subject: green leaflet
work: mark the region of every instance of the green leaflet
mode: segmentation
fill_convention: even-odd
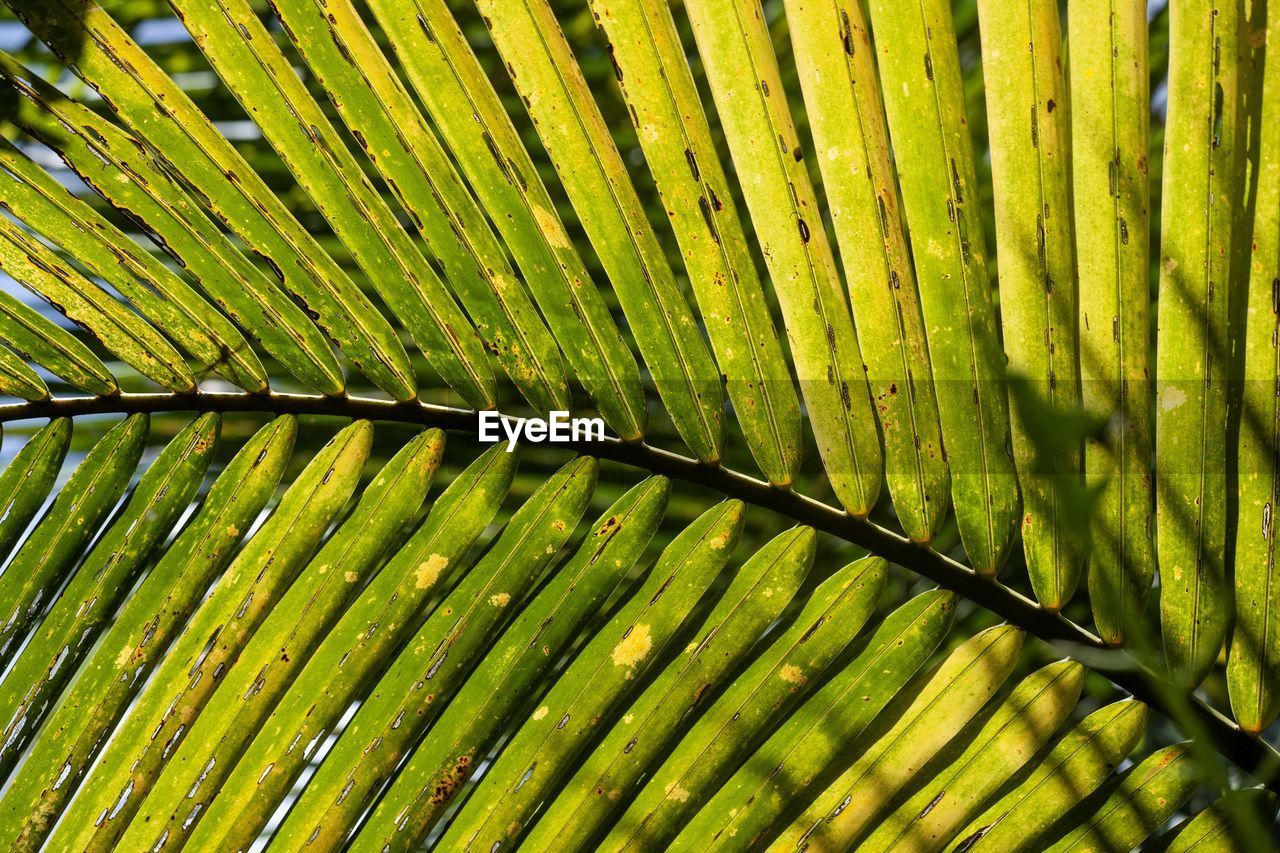
[[[854,741],[930,657],[953,625],[955,594],[937,589],[915,597],[889,615],[877,628],[858,656],[802,705],[708,800],[671,845],[673,850],[738,848],[766,841],[780,828],[777,823],[804,801],[805,793],[844,745]]]
[[[1150,755],[1127,773],[1117,788],[1093,814],[1086,824],[1069,833],[1046,850],[1050,853],[1105,853],[1116,850],[1132,849],[1158,828],[1190,798],[1198,783],[1198,775],[1190,744],[1183,743],[1169,746]]]
[[[667,845],[698,808],[735,769],[745,746],[755,744],[802,699],[809,684],[816,682],[835,658],[846,648],[873,610],[885,583],[886,563],[878,558],[865,558],[842,568],[820,585],[792,623],[706,711],[661,765],[654,769],[639,792],[602,842],[601,850],[651,849]]]
[[[817,540],[812,528],[797,527],[764,544],[738,571],[733,582],[699,630],[699,634],[646,689],[583,760],[574,775],[545,810],[522,844],[537,851],[557,848],[586,849],[597,832],[604,830],[622,803],[631,801],[647,769],[673,747],[690,720],[698,718],[703,697],[714,689],[746,657],[755,643],[791,600],[812,564]]]
[[[737,418],[756,463],[771,483],[782,486],[791,484],[803,453],[799,404],[746,239],[668,6],[658,0],[593,0],[596,22],[604,30],[615,71],[676,237]]]
[[[0,269],[41,297],[110,352],[151,380],[172,391],[189,392],[196,390],[194,377],[176,349],[148,322],[130,311],[115,298],[88,280],[30,233],[7,217],[0,217]]]
[[[47,387],[34,369],[8,347],[0,345],[0,395],[15,397],[30,401],[47,400],[50,395]]]
[[[27,441],[0,475],[0,566],[6,560],[47,498],[56,480],[67,452],[72,433],[72,421],[66,417],[52,420]]]
[[[589,642],[499,754],[439,842],[447,849],[488,850],[499,844],[517,841],[543,799],[549,796],[593,738],[595,729],[613,718],[650,666],[662,659],[664,647],[677,635],[689,614],[729,560],[743,527],[745,505],[732,499],[710,508],[671,541],[643,584],[605,626]]]
[[[842,254],[858,338],[884,443],[886,482],[897,516],[910,540],[927,544],[946,518],[950,485],[919,297],[901,220],[900,204],[872,46],[860,3],[847,1],[787,0],[787,19],[836,237]]]
[[[114,848],[184,734],[213,693],[225,668],[233,664],[259,625],[320,544],[320,538],[354,491],[371,445],[373,429],[368,422],[358,421],[341,431],[309,462],[271,515],[241,551],[160,662],[123,724],[116,728],[117,736],[107,745],[49,842],[54,848],[104,851]]]
[[[740,171],[754,176],[741,184],[783,311],[796,372],[819,453],[836,496],[851,514],[864,517],[876,503],[883,469],[878,436],[856,334],[785,99],[781,77],[758,0],[689,0],[686,5],[731,152]]]
[[[579,457],[546,481],[513,515],[499,539],[425,622],[374,687],[278,830],[273,843],[292,850],[315,844],[325,849],[340,844],[452,692],[461,685],[503,625],[572,534],[594,489],[599,464],[591,457]],[[318,741],[304,751],[307,758]]]
[[[77,262],[109,283],[197,361],[196,376],[212,370],[247,391],[264,391],[268,383],[264,368],[235,325],[213,308],[185,281],[58,182],[6,140],[0,143],[0,169],[8,180],[0,180],[0,201],[19,219],[60,246]]]
[[[60,490],[52,505],[21,546],[0,578],[0,667],[6,667],[15,657],[27,631],[50,601],[128,486],[141,455],[148,431],[148,418],[144,415],[133,415],[112,427],[94,446]]]
[[[508,628],[412,754],[353,841],[352,850],[414,849],[449,807],[488,746],[520,706],[537,689],[551,667],[641,557],[663,516],[671,484],[664,478],[653,477],[632,488],[599,518],[572,558]]]
[[[281,0],[272,6],[366,154],[384,177],[443,267],[446,279],[467,310],[480,335],[514,383],[538,412],[570,409],[567,380],[556,345],[523,286],[509,266],[502,247],[443,150],[349,0]]]
[[[168,537],[199,488],[217,445],[221,422],[217,414],[206,414],[193,421],[172,440],[142,476],[127,503],[54,600],[47,615],[36,625],[31,642],[22,650],[7,673],[0,697],[0,717],[5,727],[0,737],[0,775],[8,776],[60,690],[92,647],[94,640],[155,549]]]
[[[1025,393],[1015,397],[1012,433],[1014,460],[1023,497],[1021,530],[1029,577],[1040,605],[1056,612],[1071,598],[1080,579],[1085,555],[1067,498],[1082,478],[1082,446],[1079,438],[1054,448],[1052,460],[1038,452],[1044,420],[1074,413],[1080,406],[1078,355],[1076,271],[1072,233],[1069,113],[1057,0],[979,0],[984,75],[1002,84],[985,87],[993,174],[1002,335],[1011,379],[1024,385]],[[1046,411],[1022,412],[1029,405]]]
[[[1099,634],[1111,645],[1123,645],[1144,609],[1156,565],[1153,540],[1152,417],[1148,404],[1152,390],[1149,336],[1150,322],[1148,137],[1150,120],[1147,4],[1142,0],[1073,0],[1068,9],[1070,56],[1070,111],[1074,138],[1098,140],[1094,145],[1077,144],[1072,151],[1074,226],[1078,250],[1080,365],[1083,405],[1089,413],[1117,424],[1102,439],[1085,439],[1086,480],[1091,490],[1099,490],[1091,521],[1088,592]]]
[[[0,341],[24,360],[38,364],[76,388],[97,396],[110,396],[119,392],[116,379],[96,355],[80,340],[7,292],[0,292]]]
[[[263,620],[236,659],[218,679],[220,684],[178,745],[119,844],[125,849],[158,848],[185,844],[250,741],[332,626],[364,585],[366,576],[377,571],[386,553],[403,540],[403,530],[421,508],[445,444],[442,430],[422,431],[389,460],[363,492],[357,504]]]
[[[298,744],[308,744],[335,725],[352,701],[376,678],[451,577],[461,571],[463,559],[499,509],[515,473],[518,456],[497,445],[454,478],[413,536],[396,552],[309,657],[301,673],[256,732],[187,843],[198,849],[229,849],[251,843],[307,764]]]
[[[1280,715],[1280,637],[1274,609],[1280,601],[1280,574],[1275,547],[1274,513],[1280,505],[1280,461],[1275,457],[1279,438],[1274,424],[1280,417],[1280,401],[1274,391],[1280,376],[1280,361],[1273,338],[1280,329],[1280,305],[1276,301],[1280,270],[1280,231],[1273,216],[1263,212],[1280,210],[1280,55],[1273,49],[1266,56],[1263,80],[1260,156],[1257,168],[1256,209],[1260,214],[1253,232],[1243,362],[1244,372],[1242,413],[1238,442],[1238,513],[1235,531],[1234,586],[1235,619],[1231,635],[1227,672],[1232,713],[1244,731],[1257,734]],[[1268,47],[1280,45],[1280,15],[1271,14],[1267,29]]]
[[[370,7],[420,99],[524,275],[577,380],[582,383],[613,430],[627,442],[641,439],[647,418],[638,367],[557,214],[548,192],[485,72],[442,0],[369,0]]]
[[[298,425],[292,417],[280,417],[256,433],[233,458],[212,486],[199,511],[124,605],[103,638],[99,648],[60,699],[25,761],[10,780],[9,789],[0,800],[0,838],[17,850],[36,850],[75,791],[103,739],[118,722],[173,637],[198,605],[212,581],[231,560],[236,545],[272,497],[293,448]]]
[[[328,395],[343,391],[342,373],[326,339],[297,305],[292,302],[237,250],[180,186],[170,164],[150,153],[141,143],[81,105],[70,100],[0,52],[0,71],[22,97],[10,119],[59,154],[72,170],[114,206],[136,218],[198,280],[207,294],[290,372],[309,387]]]
[[[1093,713],[1058,740],[1029,776],[990,806],[956,836],[962,840],[956,851],[1028,851],[1040,849],[1036,840],[1061,817],[1100,785],[1134,748],[1144,733],[1148,714],[1146,706],[1132,699],[1111,704]]]
[[[1013,462],[1008,452],[1009,430],[1003,367],[984,256],[984,238],[952,15],[947,0],[922,0],[908,5],[892,0],[870,0],[886,110],[916,267],[944,443],[951,471],[952,502],[965,551],[976,572],[992,576],[1004,561],[1018,525],[1020,504]]]
[[[1163,172],[1160,297],[1158,301],[1156,416],[1156,534],[1161,580],[1160,611],[1163,646],[1170,673],[1180,687],[1196,687],[1218,656],[1227,632],[1228,598],[1225,570],[1227,484],[1228,318],[1234,272],[1230,269],[1239,106],[1238,51],[1240,3],[1235,0],[1190,0],[1171,9],[1168,105]]]
[[[1067,719],[1078,701],[1084,679],[1084,667],[1074,661],[1064,660],[1048,665],[1024,679],[989,717],[960,754],[905,803],[879,823],[863,844],[873,850],[927,851],[944,849],[1001,785],[1018,773]]]
[[[862,748],[855,763],[813,801],[806,811],[769,848],[776,851],[807,846],[811,849],[846,849],[868,831],[896,793],[908,786],[925,763],[947,745],[951,738],[980,711],[1012,671],[1021,648],[1022,632],[1010,626],[998,626],[979,633],[954,650],[912,695],[911,703],[888,731]]]
[[[565,189],[609,277],[654,382],[681,437],[699,460],[710,463],[720,461],[723,441],[721,415],[723,406],[719,375],[693,315],[672,273],[620,156],[547,0],[476,0],[479,8]]]
[[[472,407],[483,409],[493,406],[495,390],[493,375],[480,340],[462,311],[382,198],[375,192],[355,160],[246,0],[183,0],[174,4],[177,14],[217,72],[255,120],[355,258],[385,302],[441,377]],[[379,337],[388,341],[372,354],[384,365],[395,362],[396,397],[410,400],[414,384],[411,367],[402,352],[389,349],[395,333],[383,320]],[[368,322],[381,316],[367,306],[342,306],[351,322]]]
[[[1166,853],[1235,853],[1240,850],[1257,849],[1268,842],[1268,827],[1273,824],[1276,811],[1276,795],[1264,788],[1246,788],[1229,792],[1179,826],[1176,836],[1166,849]]]
[[[266,261],[280,283],[282,293],[264,280],[253,284],[273,292],[261,319],[267,328],[277,325],[287,334],[308,336],[310,342],[302,349],[311,363],[298,362],[307,372],[299,378],[326,394],[342,391],[341,375],[326,345],[316,346],[324,337],[302,318],[313,317],[366,376],[397,399],[412,399],[417,390],[409,360],[389,323],[381,317],[357,286],[291,215],[284,204],[181,89],[97,4],[68,0],[14,0],[10,4],[32,30],[110,100],[109,104],[130,129],[151,144],[142,156],[152,161],[158,171],[177,172],[174,164],[181,164],[181,176],[205,205]],[[236,299],[237,309],[248,314],[260,313],[253,300]],[[296,356],[281,340],[277,347]]]

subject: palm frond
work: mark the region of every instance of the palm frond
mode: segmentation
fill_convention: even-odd
[[[1249,850],[1273,846],[1280,779],[1274,549],[1280,151],[1275,123],[1280,25],[1264,0],[1187,0],[1166,8],[1133,2],[802,0],[301,0],[156,3],[4,0],[20,22],[0,59],[6,124],[0,155],[0,360],[0,726],[0,838],[16,850],[480,849]],[[539,419],[598,415],[613,434],[476,447],[481,414],[537,430]],[[167,45],[141,24],[162,20],[176,33]]]

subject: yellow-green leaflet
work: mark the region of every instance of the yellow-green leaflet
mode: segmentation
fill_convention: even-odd
[[[1028,777],[990,806],[959,833],[957,851],[998,851],[1002,853],[1038,850],[1037,841],[1050,826],[1100,785],[1135,747],[1145,731],[1148,711],[1146,706],[1133,699],[1111,704],[1093,713],[1057,741]]]
[[[796,373],[812,430],[829,479],[839,501],[853,515],[866,516],[877,501],[883,469],[879,438],[854,326],[785,97],[780,74],[758,0],[689,0],[686,5],[732,155],[740,171],[754,176],[741,184],[783,313]]]
[[[352,280],[297,221],[283,202],[173,79],[95,2],[81,3],[74,0],[14,0],[10,5],[54,52],[72,62],[78,73],[108,99],[111,107],[130,130],[149,144],[140,154],[154,164],[157,173],[177,173],[206,206],[265,261],[280,286],[278,290],[263,281],[274,292],[265,319],[273,326],[283,316],[282,331],[311,338],[305,354],[315,363],[306,367],[339,385],[335,392],[313,383],[320,375],[308,382],[326,394],[341,391],[341,375],[325,343],[323,354],[313,344],[324,339],[307,318],[314,318],[346,355],[378,386],[397,399],[412,399],[417,389],[409,361],[390,324],[377,311]],[[236,306],[243,312],[256,312],[254,302],[245,299]]]
[[[604,828],[622,804],[630,801],[649,766],[665,754],[702,710],[701,701],[747,656],[753,644],[790,601],[812,565],[817,539],[811,527],[796,527],[765,544],[738,571],[732,583],[689,644],[624,712],[607,735],[584,757],[578,770],[547,806],[522,845],[534,850],[588,848],[595,833]]]
[[[574,374],[594,400],[606,422],[623,440],[634,441],[642,437],[647,417],[638,366],[555,209],[554,204],[500,99],[443,0],[369,0],[369,5],[421,101],[523,273]]]
[[[565,648],[595,614],[642,555],[662,519],[671,487],[666,478],[654,477],[632,488],[606,511],[573,556],[503,634],[405,764],[351,844],[355,851],[414,850],[454,801],[477,762],[518,708],[538,687]]]
[[[1126,773],[1120,784],[1084,825],[1071,832],[1046,849],[1047,853],[1107,853],[1111,851],[1132,849],[1163,824],[1190,798],[1198,783],[1198,773],[1190,745],[1183,743],[1167,747],[1152,754]]]
[[[1218,656],[1226,636],[1229,599],[1225,571],[1227,485],[1228,321],[1233,281],[1245,271],[1231,269],[1233,208],[1238,204],[1235,179],[1239,105],[1238,48],[1241,3],[1236,0],[1185,0],[1170,7],[1170,61],[1162,195],[1161,267],[1156,346],[1156,534],[1161,584],[1160,617],[1164,652],[1171,676],[1181,688],[1197,686]]]
[[[464,557],[500,508],[516,471],[518,456],[498,444],[457,475],[434,503],[420,527],[378,573],[307,660],[300,674],[253,736],[188,843],[199,848],[231,849],[251,843],[308,763],[303,747],[337,723],[361,689],[378,676],[420,618],[440,599],[437,594],[463,567]]]
[[[118,393],[119,389],[114,376],[91,350],[77,338],[7,292],[0,292],[0,341],[24,360],[39,365],[76,388],[95,395],[108,396]]]
[[[945,848],[997,789],[1020,771],[1067,720],[1080,695],[1085,673],[1082,664],[1066,660],[1048,665],[1022,680],[967,743],[961,754],[902,805],[880,822],[863,844],[870,850],[931,851]]]
[[[858,656],[813,695],[718,789],[672,843],[672,850],[733,849],[765,843],[782,827],[777,824],[806,800],[812,786],[828,774],[832,759],[846,744],[854,743],[882,710],[929,659],[952,626],[956,599],[952,592],[934,590],[917,596],[893,612],[877,627]]]
[[[443,268],[445,280],[457,295],[490,351],[534,409],[541,412],[570,409],[567,379],[556,345],[523,286],[510,267],[500,243],[438,142],[349,0],[278,0],[272,7],[310,67],[314,70],[352,134],[384,178]]]
[[[60,246],[79,263],[109,283],[196,360],[196,376],[212,371],[248,391],[265,391],[268,383],[264,368],[236,326],[214,308],[184,280],[57,181],[11,143],[0,141],[0,169],[9,180],[0,180],[0,200],[19,219]]]
[[[367,697],[279,829],[273,842],[289,850],[307,846],[336,847],[343,841],[400,762],[458,687],[467,679],[479,659],[572,534],[595,487],[598,464],[592,457],[581,457],[565,465],[519,507],[496,542],[419,629]]]
[[[682,439],[699,460],[714,463],[722,457],[722,393],[719,374],[695,319],[677,283],[617,149],[547,0],[477,0],[477,4],[563,185],[605,269],[661,397]]]
[[[801,701],[810,685],[816,684],[833,660],[848,647],[874,608],[886,582],[886,563],[880,558],[869,557],[847,565],[819,585],[795,619],[701,717],[658,767],[652,770],[641,789],[602,842],[602,849],[611,851],[658,848],[666,846],[695,811],[736,768],[744,745],[756,744]]]
[[[360,420],[337,434],[311,461],[293,483],[269,518],[248,542],[174,642],[137,699],[131,713],[116,730],[119,735],[107,745],[48,843],[55,849],[113,850],[181,739],[213,693],[224,670],[234,662],[274,604],[320,545],[321,537],[355,490],[372,442],[372,425]]]
[[[495,398],[494,376],[476,331],[382,197],[377,194],[341,138],[310,94],[247,0],[175,0],[175,11],[210,62],[291,169],[388,306],[444,381],[470,405],[480,409],[491,408]],[[404,387],[393,389],[398,399],[412,398],[415,383],[407,357],[389,347],[396,334],[375,309],[359,307],[345,309],[350,323],[379,320],[388,343],[373,354],[381,363],[396,362],[394,374]]]
[[[808,845],[808,849],[846,849],[861,838],[901,789],[910,784],[922,766],[943,748],[987,703],[1015,667],[1023,636],[1021,631],[1011,626],[998,626],[979,633],[954,650],[918,687],[903,696],[912,700],[890,729],[862,748],[854,764],[837,778],[771,846],[770,850],[783,851]]]
[[[1276,811],[1276,795],[1266,789],[1254,787],[1231,791],[1177,827],[1177,834],[1167,849],[1167,853],[1236,853],[1241,850],[1262,849],[1269,841],[1269,833]]]
[[[953,19],[948,0],[920,0],[915,4],[892,0],[871,0],[870,6],[886,110],[912,247],[944,442],[951,473],[952,503],[966,554],[975,570],[987,576],[996,573],[1006,558],[1019,522],[1020,500],[1009,441],[1004,365],[988,283],[983,232]]]
[[[1085,410],[1111,424],[1104,437],[1085,438],[1086,480],[1091,489],[1100,489],[1092,515],[1087,587],[1098,634],[1110,644],[1122,645],[1144,608],[1155,570],[1153,480],[1150,469],[1154,430],[1148,402],[1153,389],[1150,346],[1149,203],[1148,157],[1150,116],[1147,0],[1072,0],[1068,6],[1072,134],[1076,140],[1094,139],[1096,144],[1078,144],[1072,150],[1073,201],[1079,287],[1080,372]]]
[[[421,507],[443,451],[444,435],[439,429],[421,432],[389,460],[363,492],[357,504],[272,609],[236,659],[218,679],[220,684],[175,750],[119,844],[126,849],[185,844],[252,737],[334,623],[380,565],[384,556],[403,540],[405,528]]]
[[[1021,531],[1029,578],[1040,605],[1056,612],[1072,597],[1081,576],[1085,554],[1080,542],[1083,524],[1074,524],[1067,491],[1081,482],[1083,448],[1079,437],[1045,451],[1044,423],[1080,409],[1078,355],[1076,271],[1072,230],[1068,94],[1062,60],[1062,38],[1057,0],[979,0],[984,75],[1004,85],[985,87],[993,174],[1002,339],[1007,354],[1009,379],[1022,385],[1022,394],[1011,395],[1013,454],[1023,499]]]
[[[43,719],[52,700],[92,647],[95,638],[152,553],[168,536],[200,486],[217,445],[221,422],[217,414],[205,414],[188,425],[169,443],[143,475],[126,504],[60,592],[7,673],[0,695],[0,719],[5,727],[0,734],[0,775],[8,775]]]
[[[0,394],[30,401],[45,400],[50,396],[47,386],[31,366],[8,347],[0,344]]]
[[[873,51],[861,4],[850,0],[786,0],[787,20],[836,238],[841,252],[861,351],[884,443],[886,483],[898,518],[909,538],[922,543],[930,541],[947,515],[950,485],[918,291],[907,249]]]
[[[693,608],[729,560],[743,527],[745,504],[730,499],[706,511],[669,543],[642,586],[593,638],[554,685],[495,760],[440,841],[446,849],[490,850],[494,845],[517,841],[544,798],[550,795],[593,737],[595,729],[611,721],[650,667],[659,660]]]
[[[291,453],[298,426],[291,416],[274,420],[248,440],[215,481],[198,512],[117,615],[99,644],[104,653],[94,654],[59,701],[25,761],[10,780],[8,790],[0,800],[0,838],[17,850],[35,850],[45,838],[83,777],[108,731],[118,722],[171,639],[195,609],[215,576],[231,561],[235,547],[273,495]]]
[[[67,452],[72,433],[72,421],[66,418],[56,418],[27,440],[0,476],[0,566],[5,561],[48,496],[56,480]]]
[[[142,452],[148,432],[148,418],[144,415],[133,415],[112,427],[92,448],[60,491],[50,508],[0,576],[0,668],[6,667],[14,658],[29,628],[51,600],[129,484]]]
[[[728,184],[670,11],[665,0],[593,0],[595,19],[606,35],[614,69],[676,237],[739,425],[758,466],[772,484],[784,486],[792,482],[802,454],[801,421],[795,390]]]
[[[1276,338],[1280,328],[1280,234],[1274,212],[1280,209],[1280,46],[1280,14],[1271,14],[1267,23],[1268,48],[1262,82],[1261,133],[1255,208],[1260,213],[1253,233],[1243,363],[1242,413],[1238,441],[1238,513],[1235,534],[1234,588],[1235,610],[1227,667],[1231,707],[1235,719],[1245,731],[1258,734],[1280,714],[1280,627],[1277,623],[1277,610],[1280,606],[1280,568],[1277,564],[1275,514],[1280,505],[1280,461],[1276,453],[1280,440],[1275,423],[1280,420],[1280,400],[1274,389],[1280,378],[1280,360]]]
[[[160,245],[197,279],[203,289],[229,317],[244,328],[295,377],[314,390],[333,395],[343,391],[343,375],[324,335],[314,326],[306,314],[241,253],[182,188],[175,173],[136,139],[80,104],[70,100],[0,52],[0,74],[13,83],[20,98],[10,120],[58,153],[70,169],[114,206],[137,220]]]
[[[151,380],[164,387],[177,392],[190,392],[196,389],[194,377],[178,352],[153,326],[89,280],[26,230],[6,216],[0,218],[0,269],[46,301],[110,352]]]

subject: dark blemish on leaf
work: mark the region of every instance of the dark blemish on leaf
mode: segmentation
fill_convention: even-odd
[[[417,14],[417,21],[420,27],[423,31],[428,41],[429,42],[434,44],[436,40],[433,32],[427,21],[425,19],[421,13]]]
[[[606,46],[610,61],[613,68],[614,74],[620,84],[623,80],[623,72],[615,56],[614,47],[610,41]]]
[[[1223,110],[1224,92],[1221,83],[1215,82],[1214,102],[1213,113],[1212,146],[1216,150],[1220,145],[1222,138],[1224,118]]]
[[[714,242],[719,245],[721,241],[715,226],[709,204],[705,196],[700,196],[698,200],[699,208],[703,216],[706,225]]]

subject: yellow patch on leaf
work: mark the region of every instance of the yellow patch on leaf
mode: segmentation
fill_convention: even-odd
[[[615,647],[610,655],[614,665],[633,667],[644,659],[652,648],[653,642],[649,625],[637,623]]]
[[[690,796],[690,791],[681,787],[676,782],[671,782],[666,787],[665,792],[668,797],[679,802],[687,802]]]
[[[780,677],[784,680],[791,683],[803,685],[807,682],[807,678],[799,667],[789,664],[783,666],[780,671]]]
[[[428,559],[419,565],[415,572],[415,585],[419,590],[432,586],[439,578],[442,571],[449,563],[448,557],[438,554],[432,554]]]

